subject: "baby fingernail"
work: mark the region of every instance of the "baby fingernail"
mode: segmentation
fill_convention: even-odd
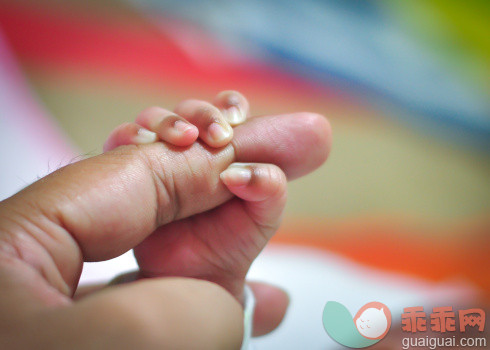
[[[226,128],[222,125],[215,122],[213,122],[208,128],[208,132],[210,136],[214,141],[219,142],[220,142],[231,137],[232,133],[232,131],[231,127]]]
[[[225,118],[230,124],[231,125],[236,125],[240,124],[244,122],[246,118],[246,116],[239,107],[235,106],[231,106],[222,112],[222,113]]]
[[[232,186],[242,186],[247,185],[250,181],[252,177],[252,169],[245,164],[239,163],[234,163],[221,173],[220,177],[225,184]]]
[[[157,139],[157,134],[153,132],[143,128],[140,128],[137,133],[137,134],[133,139],[135,143],[140,144],[154,143]]]
[[[181,120],[177,120],[174,124],[174,128],[183,134],[192,130],[197,130],[197,128],[193,125],[187,122]]]

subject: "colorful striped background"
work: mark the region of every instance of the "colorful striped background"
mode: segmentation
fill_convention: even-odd
[[[490,283],[488,249],[490,245],[490,168],[488,152],[442,137],[429,128],[409,126],[404,120],[419,117],[402,108],[387,109],[356,91],[318,82],[253,56],[242,56],[193,23],[168,15],[159,27],[121,0],[83,2],[29,1],[0,1],[0,26],[36,93],[64,130],[85,155],[100,152],[105,135],[117,124],[133,119],[141,109],[154,104],[171,107],[181,99],[189,97],[209,99],[221,89],[235,89],[243,92],[251,102],[253,114],[277,113],[304,110],[322,113],[330,119],[334,132],[334,145],[329,162],[312,175],[292,183],[285,222],[273,241],[291,244],[311,246],[339,253],[365,265],[437,281],[461,278],[477,286],[490,296]],[[490,49],[488,31],[488,7],[478,1],[467,7],[451,2],[389,2],[384,4],[386,10],[430,50],[443,45],[447,51],[440,57],[442,65],[449,65],[483,91],[488,88]],[[480,65],[470,65],[475,56]]]

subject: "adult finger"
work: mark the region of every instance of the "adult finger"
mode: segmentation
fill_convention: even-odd
[[[261,336],[269,333],[278,327],[282,321],[286,313],[290,300],[288,294],[282,289],[268,283],[253,281],[248,281],[247,284],[252,291],[255,299],[255,305],[253,323],[253,337]],[[121,284],[133,282],[140,279],[140,274],[136,271],[117,276],[110,284]],[[79,299],[102,289],[108,285],[98,285],[96,286],[86,286],[78,289],[76,295]]]
[[[163,349],[239,349],[243,335],[243,311],[240,304],[222,288],[215,284],[194,279],[174,278],[140,280],[126,285],[107,288],[66,306],[54,308],[45,307],[22,317],[15,314],[9,315],[4,308],[0,320],[10,317],[10,331],[0,337],[0,348],[39,349]],[[24,337],[15,332],[15,325],[30,337]]]
[[[83,260],[89,261],[109,259],[119,255],[139,244],[158,227],[172,221],[202,212],[218,206],[230,199],[232,195],[219,179],[219,174],[233,162],[257,161],[276,164],[291,178],[300,176],[313,170],[325,161],[330,143],[330,131],[325,118],[315,114],[302,113],[289,115],[255,118],[237,127],[235,137],[231,145],[219,150],[210,149],[198,142],[185,150],[178,150],[160,143],[138,146],[128,146],[64,167],[30,186],[0,204],[0,243],[4,242],[21,256],[54,286],[66,293],[59,280],[66,282],[69,294],[76,286]]]
[[[331,148],[331,127],[326,118],[316,113],[298,113],[274,116],[256,117],[250,119],[245,123],[234,128],[235,135],[232,141],[236,156],[236,161],[243,162],[272,163],[279,166],[290,180],[306,175],[324,163],[327,158]]]

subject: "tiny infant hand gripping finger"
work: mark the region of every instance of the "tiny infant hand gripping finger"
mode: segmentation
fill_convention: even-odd
[[[213,104],[192,100],[184,101],[172,112],[156,108],[147,109],[131,124],[126,124],[113,131],[105,146],[107,153],[66,166],[0,203],[0,310],[0,348],[110,348],[236,348],[240,346],[243,323],[240,304],[245,276],[251,263],[277,228],[286,197],[285,178],[292,179],[309,173],[325,161],[330,147],[330,129],[325,117],[309,113],[248,118],[248,103],[239,93],[225,92],[218,95]],[[79,300],[73,300],[83,262],[112,259],[133,248],[143,277],[179,276],[143,280],[97,291]],[[268,295],[257,290],[257,319],[264,318],[267,303],[261,303]]]
[[[221,181],[225,184],[229,191],[238,197],[227,202],[209,211],[185,218],[159,228],[149,237],[135,248],[135,255],[140,267],[140,277],[176,276],[200,278],[214,282],[222,286],[235,296],[239,301],[243,301],[243,295],[245,276],[251,264],[278,227],[283,209],[286,202],[286,177],[280,168],[272,164],[252,163],[233,163],[220,174]],[[214,105],[203,101],[187,100],[180,103],[173,113],[163,109],[152,107],[142,112],[134,124],[124,124],[113,131],[106,142],[106,150],[125,144],[140,144],[160,140],[180,146],[189,146],[197,139],[197,133],[191,138],[187,136],[195,125],[199,126],[199,136],[202,142],[211,147],[225,147],[231,140],[232,131],[225,116],[232,115],[232,120],[237,126],[237,120],[243,123],[249,113],[247,100],[238,92],[221,92],[215,99]],[[226,138],[216,143],[216,138],[212,138],[207,130],[221,128],[226,131]],[[180,133],[170,141],[169,136],[183,120],[187,123],[186,133]],[[152,131],[156,135],[142,141],[138,134],[151,135]],[[206,192],[208,184],[204,182],[202,189],[196,188],[198,192]],[[196,181],[200,175],[196,173]]]

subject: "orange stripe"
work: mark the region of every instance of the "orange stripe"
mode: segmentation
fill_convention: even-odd
[[[317,220],[316,224],[310,221],[296,220],[283,226],[279,233],[273,238],[273,242],[313,247],[338,253],[360,263],[385,270],[424,278],[430,280],[438,281],[449,279],[465,278],[481,288],[490,295],[490,266],[489,262],[490,232],[490,221],[485,218],[481,218],[448,227],[435,229],[423,228],[384,219],[358,219],[347,222],[327,223]]]

